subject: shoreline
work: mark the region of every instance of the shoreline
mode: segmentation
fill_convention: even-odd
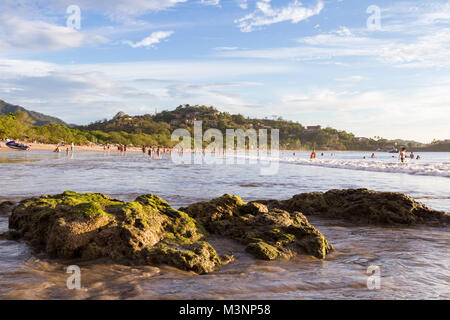
[[[75,152],[118,152],[117,147],[112,145],[109,150],[104,150],[102,146],[90,146],[85,145],[81,146],[75,146]],[[21,142],[31,147],[30,151],[55,151],[57,144],[47,144],[35,143]],[[388,153],[383,151],[357,150],[316,150],[316,153],[346,153],[353,152],[372,153]],[[17,150],[7,147],[3,141],[0,145],[0,152],[22,152],[21,150]],[[300,150],[280,149],[279,152],[282,153],[308,153],[312,150]],[[127,147],[127,152],[142,153],[142,147]],[[70,152],[70,145],[69,145],[59,147],[61,149],[60,153],[66,152],[65,148],[69,147]],[[423,153],[432,152],[447,152],[445,151],[419,151],[411,150],[414,152],[419,152]],[[185,152],[193,152],[193,150],[185,150]]]
[[[111,152],[118,151],[116,146],[111,146],[110,150],[104,150],[102,146],[75,146],[75,152]],[[55,151],[57,144],[51,144],[29,143],[23,143],[31,147],[30,151]],[[0,152],[22,152],[24,151],[12,149],[8,147],[2,143],[1,145]],[[142,152],[142,149],[137,147],[127,147],[127,152]],[[60,146],[60,153],[65,153],[68,147],[70,153],[70,145],[65,146]]]

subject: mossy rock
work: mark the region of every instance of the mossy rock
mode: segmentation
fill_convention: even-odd
[[[210,272],[220,267],[220,259],[210,258],[217,256],[214,249],[204,242],[207,233],[196,221],[185,213],[174,209],[165,201],[154,195],[144,195],[131,202],[125,202],[97,193],[79,193],[68,191],[61,194],[23,200],[14,209],[9,219],[9,228],[15,230],[34,247],[48,253],[51,257],[68,258],[77,258],[85,260],[107,257],[119,261],[130,261],[137,264],[167,263],[184,270],[191,270],[199,273]],[[168,257],[159,257],[158,254],[165,255],[160,249],[163,245],[171,248]]]
[[[208,232],[236,240],[247,245],[247,251],[259,259],[272,260],[279,258],[290,258],[298,254],[307,254],[322,259],[331,251],[332,247],[318,230],[309,224],[308,220],[299,212],[290,212],[279,209],[269,209],[266,205],[256,202],[246,203],[236,196],[225,195],[209,201],[192,204],[185,208],[180,208],[205,226]]]
[[[341,219],[356,223],[370,224],[383,226],[406,225],[418,225],[423,224],[437,226],[445,226],[450,224],[450,214],[448,213],[434,210],[406,195],[401,193],[391,192],[381,192],[365,189],[349,189],[341,190],[336,189],[325,192],[315,192],[298,194],[288,200],[282,201],[273,200],[265,201],[260,201],[272,208],[278,208],[292,212],[299,211],[303,213],[307,216],[311,216],[315,215],[328,218]]]

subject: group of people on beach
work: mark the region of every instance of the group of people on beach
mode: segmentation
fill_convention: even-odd
[[[71,143],[70,148],[68,147],[66,147],[66,153],[68,156],[71,152],[73,154],[75,150],[75,146],[74,143]],[[55,153],[59,153],[63,151],[61,149],[66,145],[63,143],[58,143],[55,149],[54,150]]]

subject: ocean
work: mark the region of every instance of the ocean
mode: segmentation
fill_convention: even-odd
[[[249,256],[238,243],[221,239],[211,239],[218,252],[233,251],[237,260],[217,272],[199,276],[164,266],[152,267],[124,266],[101,261],[80,264],[82,272],[82,290],[67,290],[65,268],[74,261],[50,260],[44,255],[32,252],[25,243],[0,239],[0,299],[16,298],[35,299],[248,299],[402,299],[450,299],[450,228],[355,226],[343,221],[336,221],[310,217],[310,222],[322,232],[336,250],[323,261],[305,256],[299,256],[289,261],[281,260],[272,262],[258,261]],[[245,201],[268,199],[286,199],[303,192],[350,188],[365,188],[381,191],[393,191],[405,193],[437,210],[450,211],[450,153],[420,153],[421,160],[411,159],[406,163],[400,163],[395,154],[377,153],[375,159],[370,158],[371,152],[327,152],[322,157],[319,151],[315,160],[310,160],[307,152],[282,152],[277,156],[258,157],[254,154],[237,154],[238,163],[213,163],[206,161],[200,164],[190,163],[175,163],[167,157],[161,160],[149,160],[147,156],[137,153],[122,155],[118,153],[75,152],[73,156],[43,151],[0,153],[0,200],[19,200],[33,196],[60,193],[66,190],[81,192],[99,192],[128,201],[142,194],[153,193],[163,198],[176,208],[220,196],[226,193],[240,196]],[[381,278],[380,289],[370,290],[367,285],[369,266],[379,266]],[[261,168],[271,163],[277,163],[276,175],[261,175]],[[7,231],[7,217],[0,215],[0,232]]]

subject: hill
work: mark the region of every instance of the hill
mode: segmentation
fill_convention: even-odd
[[[280,129],[280,144],[281,148],[298,150],[305,149],[309,150],[314,148],[324,150],[389,150],[399,145],[398,141],[390,141],[379,137],[375,139],[360,137],[348,132],[327,127],[315,126],[305,126],[297,122],[285,120],[280,117],[276,119],[269,119],[247,118],[240,114],[230,114],[226,112],[221,112],[213,107],[201,106],[180,105],[176,109],[169,111],[163,111],[154,115],[130,116],[122,112],[118,113],[113,119],[94,122],[86,126],[79,126],[78,129],[91,131],[114,132],[121,132],[132,134],[163,135],[170,141],[170,134],[174,129],[184,128],[192,132],[192,125],[194,121],[199,120],[203,121],[203,129],[215,128],[221,130],[224,134],[227,128],[248,130],[249,129]],[[409,142],[404,145],[420,145],[420,143]]]
[[[450,140],[446,140],[442,141],[433,141],[431,144],[423,146],[419,148],[412,148],[413,151],[428,152],[450,152]]]
[[[22,118],[26,119],[25,121],[36,126],[41,126],[53,123],[56,124],[67,125],[65,122],[55,117],[50,116],[37,112],[28,110],[20,106],[10,104],[0,99],[0,115],[7,115],[11,113],[15,114],[20,113]]]
[[[280,134],[280,148],[296,150],[344,150],[387,151],[405,146],[410,150],[431,151],[449,151],[449,141],[436,141],[430,145],[424,145],[415,141],[397,140],[388,140],[380,137],[368,138],[356,136],[343,130],[338,130],[328,127],[323,129],[320,125],[312,126],[305,126],[297,122],[285,120],[280,117],[276,119],[247,118],[239,114],[230,114],[226,112],[221,112],[213,107],[182,105],[171,111],[165,111],[152,115],[148,114],[133,116],[120,112],[110,120],[97,121],[85,126],[68,126],[64,124],[56,124],[53,119],[58,119],[40,114],[53,123],[38,126],[32,117],[36,114],[19,107],[15,109],[1,108],[7,115],[0,115],[0,138],[26,139],[45,143],[72,142],[79,144],[116,144],[140,146],[147,145],[172,146],[178,143],[171,140],[171,133],[178,128],[184,128],[192,133],[194,121],[199,120],[203,121],[203,129],[217,128],[225,135],[225,129],[256,129],[278,129]],[[14,114],[8,112],[18,110]]]

